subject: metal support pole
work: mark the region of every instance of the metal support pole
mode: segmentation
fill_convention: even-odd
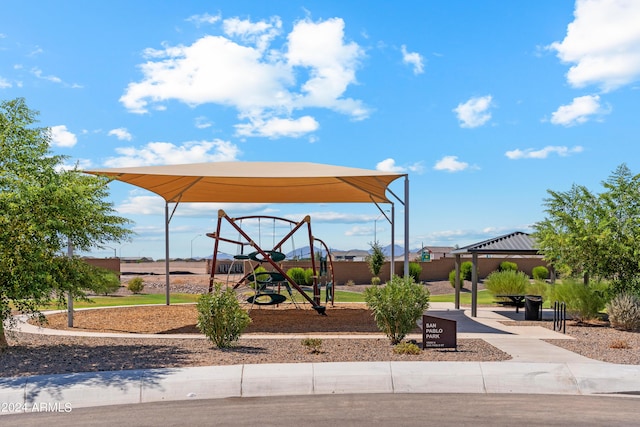
[[[404,247],[404,274],[407,278],[409,274],[409,215],[409,183],[408,174],[405,177],[405,183],[404,206]]]
[[[390,281],[394,277],[395,273],[395,204],[392,203],[391,210],[391,251],[390,274]]]
[[[74,324],[74,315],[73,300],[73,296],[71,291],[69,291],[67,297],[68,328],[73,328]],[[67,254],[69,258],[73,258],[73,246],[72,242],[68,239],[68,249]]]
[[[165,202],[165,284],[166,306],[170,305],[170,263],[169,258],[170,254],[169,245],[169,207],[168,202]]]
[[[456,253],[455,258],[455,309],[460,309],[460,294],[461,289],[460,266],[460,255]]]
[[[478,255],[474,252],[472,255],[472,317],[477,317],[477,309],[478,275]]]

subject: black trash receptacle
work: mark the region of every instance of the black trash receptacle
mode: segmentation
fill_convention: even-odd
[[[536,320],[534,321],[542,320],[542,297],[535,295],[525,295],[525,320]]]

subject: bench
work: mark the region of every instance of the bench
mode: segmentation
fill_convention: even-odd
[[[499,300],[494,302],[503,306],[515,306],[516,310],[516,313],[519,313],[519,308],[525,307],[524,306],[525,295],[511,295],[502,294],[498,295],[494,295],[498,298],[506,298],[509,300]]]

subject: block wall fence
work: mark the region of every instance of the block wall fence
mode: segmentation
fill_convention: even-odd
[[[356,284],[370,284],[372,275],[367,262],[347,261],[333,262],[336,285],[343,285],[350,281]],[[483,279],[498,268],[501,262],[506,261],[517,263],[519,269],[532,278],[532,269],[537,266],[543,266],[548,267],[546,262],[540,258],[487,257],[478,257],[479,279]],[[450,271],[455,270],[455,257],[443,258],[429,262],[420,262],[422,269],[420,281],[437,281],[448,280]],[[307,260],[301,261],[286,261],[278,264],[286,271],[292,267],[311,268],[311,262]],[[218,260],[216,277],[222,279],[226,274],[231,266],[231,261],[225,260]],[[390,279],[390,263],[386,261],[381,270],[379,276],[383,283]],[[403,275],[404,261],[395,261],[395,275]],[[236,272],[242,272],[240,264],[236,262],[233,267]],[[211,260],[207,260],[205,274],[210,271]],[[471,261],[471,258],[461,258],[460,262]],[[264,264],[269,269],[269,265]]]

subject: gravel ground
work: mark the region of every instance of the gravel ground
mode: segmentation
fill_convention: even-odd
[[[205,339],[139,339],[133,333],[131,338],[100,338],[51,336],[17,333],[9,336],[10,348],[0,354],[0,377],[116,370],[261,363],[282,363],[356,361],[494,361],[507,360],[511,357],[482,340],[458,339],[458,350],[424,350],[418,355],[396,355],[387,339],[361,338],[323,338],[320,353],[314,354],[297,339],[266,339],[242,338],[236,347],[229,349],[218,349]],[[290,333],[297,332],[344,334],[351,332],[370,334],[377,331],[369,313],[364,313],[345,305],[342,315],[346,316],[339,319],[335,308],[331,316],[324,317],[311,313],[284,312],[277,316],[269,309],[253,310],[252,317],[254,321],[248,332],[263,333],[282,332],[285,325]],[[552,340],[548,342],[593,359],[613,363],[640,365],[640,333],[619,331],[601,324],[594,326],[580,326],[568,321],[566,333],[574,340]],[[175,312],[172,316],[148,314],[152,320],[138,314],[142,324],[153,325],[158,329],[151,333],[197,333],[192,316],[184,310],[182,322],[164,324],[167,318],[180,318]],[[209,278],[172,278],[172,292],[201,293]],[[102,322],[111,330],[127,330],[133,322],[118,309],[102,310],[102,320],[107,310],[113,317]],[[145,277],[145,292],[164,292],[164,282],[156,276]],[[432,294],[449,293],[451,288],[447,281],[426,284]],[[532,322],[516,321],[520,325],[542,326],[552,328],[551,322]],[[83,318],[87,312],[76,312],[76,327],[80,329]],[[52,326],[65,327],[66,323],[63,319],[52,319]],[[362,291],[361,286],[349,286],[343,290]],[[96,320],[85,329],[96,329]],[[162,306],[174,310],[179,306]],[[291,316],[304,315],[298,319]]]

